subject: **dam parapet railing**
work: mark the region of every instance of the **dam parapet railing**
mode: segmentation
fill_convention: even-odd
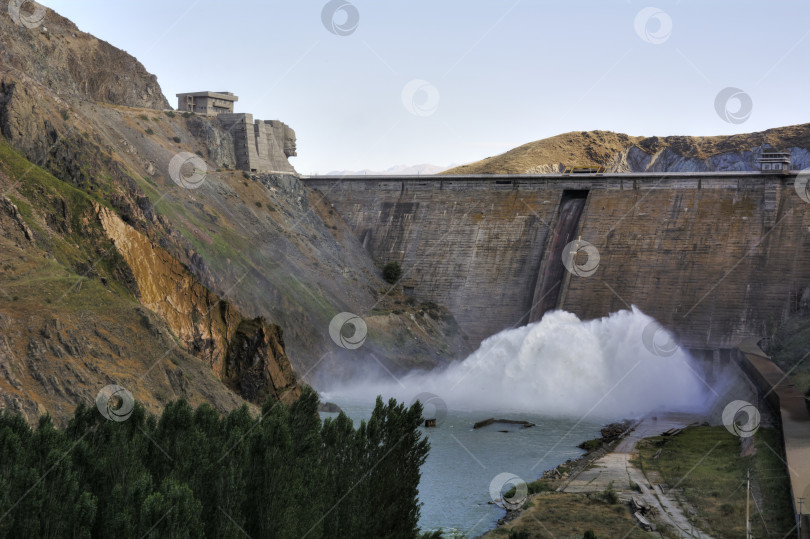
[[[737,189],[749,186],[776,185],[792,185],[800,171],[791,171],[787,173],[768,173],[757,171],[609,173],[597,174],[499,174],[449,175],[365,175],[325,176],[319,175],[301,176],[301,180],[308,186],[319,189],[365,190],[370,189],[389,190],[511,190],[572,189],[611,189],[624,190],[681,188],[686,189],[716,188],[723,189]]]
[[[810,539],[810,413],[804,396],[796,387],[788,381],[787,376],[755,343],[756,339],[747,339],[738,346],[739,353],[738,360],[741,367],[760,392],[761,402],[767,403],[779,418],[783,440],[785,461],[791,486],[791,497],[797,521],[801,518],[801,539]]]

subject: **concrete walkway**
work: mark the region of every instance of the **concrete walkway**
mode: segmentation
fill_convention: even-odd
[[[670,524],[684,538],[694,538],[713,539],[711,536],[693,527],[684,513],[686,502],[679,497],[677,491],[662,487],[662,478],[652,475],[647,477],[630,463],[635,453],[637,443],[642,439],[659,435],[673,428],[682,428],[694,423],[705,421],[704,417],[687,414],[668,413],[643,419],[630,434],[623,439],[614,450],[594,462],[592,466],[572,478],[562,490],[569,493],[587,493],[604,491],[611,482],[621,502],[629,502],[632,496],[641,498],[652,508],[655,519]],[[641,493],[631,487],[631,482],[638,486]]]

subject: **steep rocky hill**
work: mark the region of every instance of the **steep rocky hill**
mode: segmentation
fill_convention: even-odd
[[[791,153],[792,167],[799,169],[810,167],[810,123],[771,129],[762,132],[725,136],[694,137],[690,136],[638,137],[607,131],[571,132],[525,144],[499,155],[448,170],[440,174],[530,174],[563,172],[567,166],[604,166],[610,172],[691,172],[756,170],[761,145],[766,143],[775,148]]]
[[[39,22],[38,13],[29,13],[38,23],[31,28],[12,19],[10,10],[4,1],[2,16],[0,20],[0,61],[4,68],[25,77],[29,77],[60,96],[78,96],[95,101],[128,106],[167,109],[169,105],[162,92],[155,76],[147,72],[143,65],[131,55],[78,29],[75,24],[49,9],[44,10],[44,19]],[[23,4],[24,10],[34,4]]]
[[[179,316],[170,321],[143,305],[144,277],[137,275],[112,240],[117,235],[106,231],[103,218],[117,219],[91,197],[58,180],[21,157],[4,140],[0,145],[0,246],[0,406],[23,413],[31,422],[47,410],[59,423],[69,417],[78,401],[92,402],[100,389],[109,384],[121,384],[154,412],[170,400],[183,396],[193,402],[209,402],[224,412],[246,402],[227,386],[239,388],[237,384],[223,384],[209,358],[196,347],[207,335],[188,336],[179,331],[184,320]],[[254,353],[248,358],[263,365],[289,369],[289,362],[281,355]],[[264,386],[266,391],[298,391],[293,378],[284,384]],[[193,298],[199,307],[206,305],[197,298]]]
[[[194,401],[210,400],[223,410],[247,401],[258,402],[265,396],[295,396],[298,380],[313,382],[320,376],[346,376],[355,369],[395,372],[415,366],[429,367],[462,355],[468,346],[453,317],[441,307],[416,303],[382,280],[379,261],[372,260],[324,197],[305,188],[294,174],[258,175],[235,171],[233,136],[214,119],[169,111],[157,81],[132,57],[76,29],[73,24],[49,10],[41,26],[30,28],[13,23],[4,10],[0,15],[0,160],[4,247],[0,264],[0,321],[4,329],[0,400],[32,417],[44,408],[61,420],[79,400],[90,398],[106,383],[120,383],[153,408],[181,394]],[[369,331],[364,346],[356,350],[340,348],[329,335],[330,320],[345,310],[365,319]],[[197,185],[178,181],[177,159],[185,163],[191,155],[201,173]]]

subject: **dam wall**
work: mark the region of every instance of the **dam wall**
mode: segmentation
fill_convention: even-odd
[[[810,302],[810,206],[793,189],[797,173],[716,172],[588,175],[371,176],[303,178],[304,184],[324,194],[373,257],[381,263],[396,261],[403,265],[402,290],[418,299],[447,305],[474,344],[500,330],[540,319],[547,310],[561,307],[587,320],[635,305],[676,333],[682,345],[695,349],[731,348],[748,336],[764,336],[790,314]],[[584,275],[560,270],[560,246],[573,238],[593,245],[588,264],[599,262],[594,272]],[[577,198],[579,215],[572,219],[560,205]]]

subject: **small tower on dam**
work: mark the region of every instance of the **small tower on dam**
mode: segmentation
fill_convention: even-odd
[[[762,153],[758,160],[761,172],[770,173],[777,173],[788,174],[790,170],[791,158],[789,152],[784,152],[775,149],[765,143],[762,147]]]

